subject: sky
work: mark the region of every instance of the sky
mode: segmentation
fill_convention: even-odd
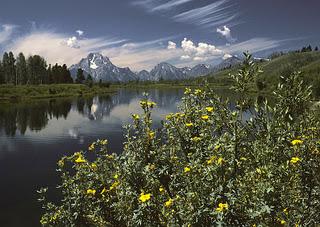
[[[164,61],[180,67],[187,66],[193,66],[200,63],[215,64],[234,55],[241,56],[243,51],[248,51],[259,57],[265,57],[275,51],[285,51],[299,49],[305,45],[320,46],[320,32],[318,25],[320,18],[320,0],[177,0],[54,0],[0,0],[0,55],[5,51],[12,51],[16,54],[22,51],[25,55],[38,54],[46,58],[48,63],[55,63],[71,65],[77,63],[91,52],[98,52],[108,57],[116,65],[122,67],[129,67],[133,70],[138,71],[144,69],[149,70],[159,63]]]

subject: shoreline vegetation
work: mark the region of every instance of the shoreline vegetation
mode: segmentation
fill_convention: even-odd
[[[91,87],[83,84],[48,84],[44,85],[20,85],[16,86],[12,85],[0,85],[0,103],[6,103],[23,101],[27,100],[42,99],[59,98],[83,96],[90,96],[92,95],[113,93],[116,92],[116,89],[108,86],[106,87],[95,85]]]
[[[186,88],[178,112],[167,114],[159,128],[154,127],[152,115],[157,104],[146,96],[140,103],[143,114],[132,114],[131,123],[125,126],[124,145],[121,154],[110,152],[107,139],[99,139],[84,149],[71,155],[62,157],[57,164],[61,182],[57,187],[62,197],[59,202],[51,202],[47,188],[40,188],[38,201],[42,204],[43,214],[40,220],[41,226],[317,226],[320,222],[320,193],[320,154],[320,124],[315,111],[310,110],[311,88],[303,83],[302,77],[298,72],[282,78],[274,93],[277,101],[272,107],[268,101],[252,104],[247,93],[252,83],[261,72],[252,60],[252,56],[245,52],[245,60],[241,69],[230,77],[234,82],[233,90],[240,96],[234,106],[227,100],[225,101],[210,88],[205,86],[200,89]],[[252,115],[247,119],[248,111]]]

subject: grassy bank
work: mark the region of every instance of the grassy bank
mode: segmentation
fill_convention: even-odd
[[[85,96],[99,94],[112,93],[116,91],[116,88],[108,88],[96,86],[91,87],[91,88],[85,85],[79,84],[52,84],[50,85],[38,85],[22,86],[4,85],[0,85],[0,102],[22,101],[28,99],[40,99],[53,98],[64,97],[81,96]]]

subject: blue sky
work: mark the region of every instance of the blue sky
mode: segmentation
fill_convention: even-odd
[[[53,1],[45,0],[1,0],[0,15],[0,51],[12,50],[16,53],[22,51],[26,54],[40,54],[47,58],[49,63],[65,63],[70,65],[77,62],[91,52],[100,52],[109,57],[117,66],[128,66],[134,70],[149,69],[159,62],[166,61],[177,66],[190,66],[201,63],[209,63],[214,64],[234,54],[240,55],[242,51],[248,50],[258,56],[266,56],[275,50],[288,50],[298,48],[307,44],[320,45],[320,31],[317,26],[320,19],[320,2],[316,0],[262,0],[258,1],[246,0],[103,0],[57,0]]]

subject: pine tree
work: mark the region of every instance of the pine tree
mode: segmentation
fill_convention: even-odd
[[[83,83],[84,79],[85,80],[84,72],[80,67],[77,72],[76,79],[76,83]]]
[[[314,50],[314,51],[318,51],[319,50],[317,45]]]
[[[9,62],[9,56],[7,52],[6,51],[3,55],[2,62],[3,78],[4,76],[4,83],[9,83],[10,77]]]
[[[90,87],[92,87],[93,83],[93,79],[91,75],[89,73],[86,80],[86,84]]]
[[[21,84],[23,85],[28,83],[27,66],[26,60],[24,54],[20,52],[17,58],[16,67],[16,73],[17,77],[16,79],[17,83],[15,84]]]
[[[3,68],[1,60],[0,61],[0,84],[4,84],[5,83],[4,74]]]
[[[9,83],[15,84],[16,86],[17,82],[15,66],[15,61],[16,61],[13,53],[10,50],[8,60],[8,69]]]
[[[308,45],[308,47],[306,49],[307,52],[311,52],[312,50],[312,49],[311,45]]]

